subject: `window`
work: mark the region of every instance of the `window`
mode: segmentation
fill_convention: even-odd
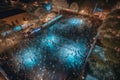
[[[26,20],[23,16],[23,20],[26,21]]]
[[[16,20],[16,23],[19,24],[18,20]]]
[[[14,27],[15,25],[15,24],[12,20],[11,23]]]

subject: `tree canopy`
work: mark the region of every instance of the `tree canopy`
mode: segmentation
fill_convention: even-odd
[[[111,67],[112,71],[115,75],[116,80],[119,80],[120,79],[118,74],[120,74],[120,67],[119,69],[120,65],[120,9],[115,9],[117,10],[114,10],[108,14],[106,18],[103,23],[98,30],[100,32],[100,36],[101,42],[106,50],[105,51],[106,63]]]

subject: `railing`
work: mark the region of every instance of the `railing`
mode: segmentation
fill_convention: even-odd
[[[7,75],[1,67],[0,66],[0,71],[6,80],[9,80],[9,77],[8,79]]]

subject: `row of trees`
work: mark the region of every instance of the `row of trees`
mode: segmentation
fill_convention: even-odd
[[[104,59],[101,59],[98,54],[93,54],[91,57],[90,65],[93,75],[94,75],[100,80],[120,80],[119,73],[120,75],[120,9],[117,9],[109,13],[103,23],[98,30],[98,31],[100,34],[100,38],[102,46],[104,50],[104,53],[100,53],[100,54],[105,56]]]

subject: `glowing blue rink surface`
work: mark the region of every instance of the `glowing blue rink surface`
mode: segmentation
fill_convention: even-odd
[[[13,76],[9,78],[12,80],[25,80],[25,79],[26,78],[26,80],[63,80],[63,79],[68,80],[70,80],[66,77],[69,76],[69,72],[71,72],[70,76],[71,74],[74,78],[75,75],[79,75],[81,67],[83,64],[85,53],[89,50],[88,45],[90,44],[89,41],[91,38],[88,36],[86,36],[86,23],[82,20],[78,18],[71,18],[67,19],[64,19],[56,23],[50,27],[46,30],[40,35],[28,40],[26,40],[18,46],[16,47],[12,50],[9,50],[11,51],[6,53],[11,54],[11,56],[6,63],[5,63],[1,66],[8,66],[5,68],[7,68],[11,69],[11,73],[14,73],[11,75],[9,71],[8,73],[7,71],[8,75]],[[12,68],[7,64],[12,64],[13,67]],[[28,77],[22,77],[26,75]],[[23,73],[24,71],[25,75]]]

